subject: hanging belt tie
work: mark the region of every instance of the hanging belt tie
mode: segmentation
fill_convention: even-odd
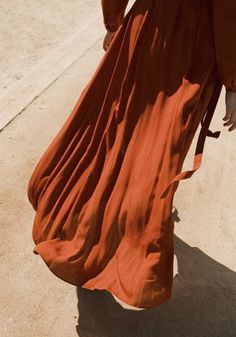
[[[195,152],[193,166],[192,170],[185,171],[178,174],[174,177],[164,189],[161,194],[161,199],[167,196],[167,194],[172,184],[180,180],[190,178],[193,174],[195,172],[200,168],[202,162],[202,158],[203,152],[206,136],[217,138],[220,136],[220,131],[213,132],[209,130],[209,126],[211,122],[222,88],[222,83],[219,81],[217,81],[212,95],[209,103],[203,117],[201,121],[201,128],[198,139]]]

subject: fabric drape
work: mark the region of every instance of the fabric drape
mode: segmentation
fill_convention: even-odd
[[[177,0],[168,1],[164,0],[137,0],[125,16],[127,1],[117,0],[102,0],[105,27],[116,31],[113,40],[99,63],[97,69],[78,99],[71,113],[40,159],[33,172],[28,185],[28,197],[36,212],[33,225],[34,254],[39,254],[53,273],[66,282],[89,289],[106,289],[128,304],[143,308],[155,307],[170,299],[172,294],[174,246],[173,241],[174,226],[172,212],[174,194],[181,179],[189,178],[200,166],[206,136],[218,137],[219,133],[210,132],[209,128],[223,83],[229,90],[235,90],[235,19],[235,1]],[[199,125],[201,125],[192,170],[181,172],[184,161]]]

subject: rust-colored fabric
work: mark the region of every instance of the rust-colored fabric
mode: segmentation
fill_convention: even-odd
[[[128,3],[128,0],[110,1],[105,0],[101,0],[103,17],[103,21],[106,29],[110,31],[116,31],[123,22],[126,7]]]
[[[214,32],[216,51],[216,55],[218,64],[218,68],[223,82],[226,88],[229,90],[236,92],[236,0],[213,0],[214,26]]]
[[[81,94],[72,112],[37,164],[28,185],[28,197],[36,212],[33,228],[34,252],[40,255],[53,273],[67,282],[90,289],[106,289],[128,304],[138,307],[149,308],[157,306],[171,298],[173,275],[173,238],[172,201],[180,179],[188,178],[200,167],[205,136],[219,137],[219,133],[211,133],[208,129],[223,83],[233,91],[235,87],[235,66],[227,64],[228,53],[223,48],[229,48],[228,41],[235,36],[228,27],[234,28],[235,22],[225,28],[219,12],[221,6],[219,1],[191,0],[155,0],[137,0],[124,17],[127,1],[101,0],[105,26],[111,30],[117,29],[114,39],[99,64],[93,76]],[[184,160],[200,122],[202,126],[192,170],[181,172]],[[227,37],[222,39],[219,26]],[[232,56],[235,50],[232,43]]]

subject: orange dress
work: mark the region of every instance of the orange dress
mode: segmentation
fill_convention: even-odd
[[[33,227],[34,253],[39,254],[53,273],[66,282],[89,289],[106,289],[126,303],[136,307],[147,308],[158,306],[171,298],[173,275],[173,239],[172,200],[180,180],[188,178],[200,167],[205,136],[219,137],[219,132],[213,133],[208,129],[223,83],[228,90],[236,91],[236,0],[171,0],[137,0],[125,16],[128,0],[101,0],[105,27],[116,32],[112,42],[102,58],[93,76],[81,94],[72,112],[37,164],[28,185],[28,197],[36,212]],[[181,172],[184,160],[200,123],[202,123],[192,170]]]

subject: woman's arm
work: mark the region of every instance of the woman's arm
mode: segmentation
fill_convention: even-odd
[[[216,55],[219,71],[220,76],[222,81],[225,86],[226,90],[226,95],[225,99],[226,105],[226,113],[223,119],[225,121],[224,126],[230,126],[229,131],[233,131],[236,127],[236,0],[213,0],[214,10],[214,27],[215,39]]]
[[[123,22],[125,11],[126,8],[129,0],[101,0],[102,9],[103,15],[103,21],[106,29],[111,32],[115,32]]]

